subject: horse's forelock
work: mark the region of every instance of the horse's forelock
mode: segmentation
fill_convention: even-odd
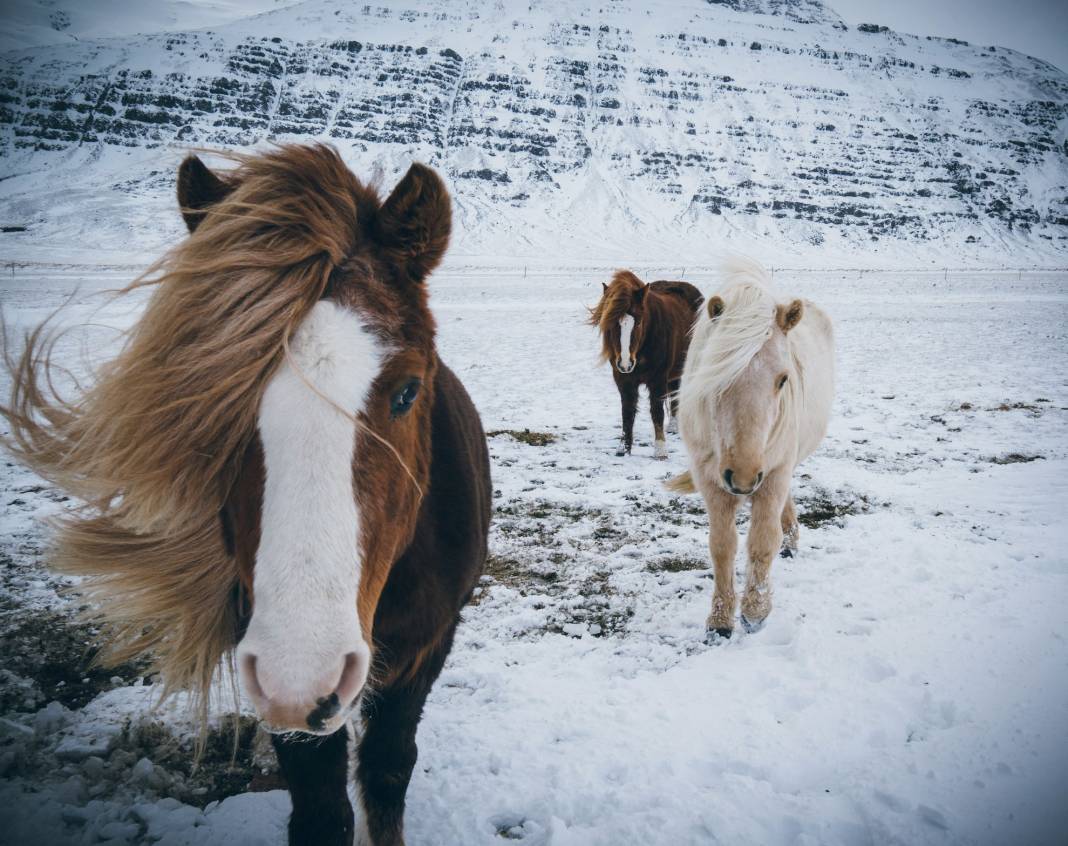
[[[775,299],[764,286],[750,282],[742,282],[720,291],[718,295],[723,301],[722,313],[713,319],[705,309],[701,311],[693,329],[693,339],[691,343],[691,358],[694,363],[693,377],[703,390],[714,396],[720,395],[738,379],[769,338],[775,319]]]
[[[638,277],[628,270],[620,270],[615,272],[610,283],[604,292],[601,299],[591,312],[591,324],[597,326],[603,334],[630,310],[633,302],[634,295],[644,284]]]

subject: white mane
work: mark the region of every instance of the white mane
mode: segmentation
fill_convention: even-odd
[[[709,443],[716,401],[743,373],[771,336],[775,325],[777,300],[771,289],[770,275],[759,262],[745,257],[732,257],[725,264],[721,273],[723,281],[715,294],[722,298],[725,306],[721,315],[713,320],[706,305],[701,308],[693,328],[679,393],[679,424],[694,442]],[[776,441],[792,427],[798,407],[798,392],[801,373],[795,372],[779,395],[780,413],[772,434],[772,441]],[[794,359],[791,364],[799,371],[799,363]]]
[[[724,282],[716,293],[724,300],[724,311],[717,319],[712,319],[706,307],[701,309],[694,326],[685,368],[684,380],[693,378],[692,384],[699,384],[704,392],[718,396],[740,376],[771,335],[775,319],[776,301],[770,290],[770,279],[765,269],[752,259],[733,258],[725,266],[722,273]]]

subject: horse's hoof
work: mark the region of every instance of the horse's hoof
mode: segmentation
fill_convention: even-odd
[[[763,626],[766,620],[762,619],[757,621],[753,621],[747,618],[744,613],[740,615],[741,622],[747,633],[751,634],[759,631]]]
[[[623,457],[627,454],[625,449],[621,448],[620,448],[616,450],[615,455],[617,457]]]
[[[670,434],[678,434],[679,430],[678,424],[676,419],[672,418],[667,427],[667,432]]]
[[[732,629],[728,628],[708,628],[705,634],[705,643],[711,646],[730,639],[732,635]]]
[[[780,553],[782,557],[787,558],[795,557],[798,549],[799,537],[799,525],[794,523],[784,530],[782,548]]]
[[[654,458],[657,460],[667,460],[669,456],[666,442],[662,441],[656,441],[654,448]]]

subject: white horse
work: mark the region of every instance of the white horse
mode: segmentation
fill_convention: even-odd
[[[795,466],[815,450],[826,432],[833,398],[834,364],[833,328],[829,317],[811,302],[798,299],[780,303],[771,291],[771,280],[762,265],[747,259],[732,259],[724,269],[724,282],[717,294],[709,298],[696,320],[679,390],[678,418],[682,437],[689,454],[690,470],[666,483],[671,490],[703,494],[710,520],[709,545],[715,572],[714,596],[707,626],[709,639],[731,636],[736,598],[733,582],[737,538],[734,515],[745,497],[752,501],[752,516],[748,536],[748,565],[746,586],[741,605],[742,623],[749,632],[759,627],[771,611],[770,567],[785,538],[784,555],[792,555],[797,546],[799,528],[789,486]]]

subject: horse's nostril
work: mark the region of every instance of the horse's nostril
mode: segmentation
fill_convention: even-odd
[[[366,680],[369,663],[363,654],[355,652],[350,652],[345,657],[344,665],[340,679],[335,691],[342,705],[347,707],[352,702],[363,687]]]
[[[761,483],[764,476],[764,471],[759,471],[756,478],[756,482],[758,485]]]
[[[323,731],[328,721],[336,717],[342,708],[337,693],[332,693],[328,696],[319,698],[315,708],[310,711],[306,718],[307,726],[317,732]]]
[[[731,469],[726,469],[723,474],[724,481],[728,488],[733,488],[733,473]]]
[[[266,701],[267,698],[257,678],[256,665],[256,656],[252,654],[246,654],[241,661],[241,669],[247,691],[254,700],[259,700]]]

